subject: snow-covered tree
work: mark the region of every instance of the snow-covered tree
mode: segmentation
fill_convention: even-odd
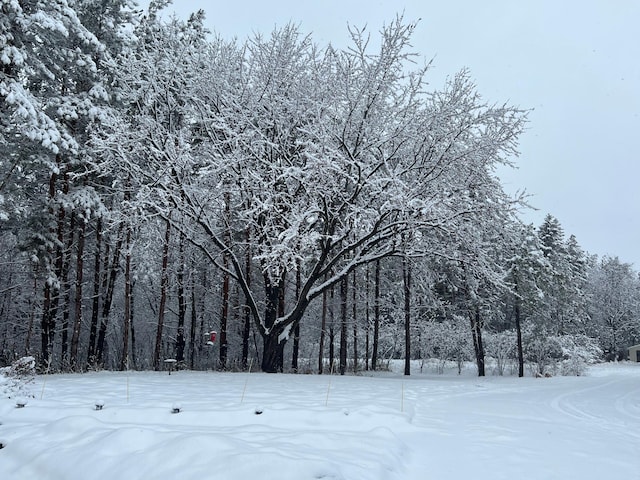
[[[597,265],[592,268],[589,278],[590,312],[593,319],[589,330],[599,339],[601,347],[610,359],[626,357],[626,348],[636,343],[640,337],[640,298],[637,274],[633,270],[630,264],[621,262],[618,257],[612,257],[604,256]]]
[[[566,240],[563,229],[558,219],[548,214],[538,229],[538,234],[541,244],[542,251],[550,267],[549,274],[544,281],[544,306],[540,313],[539,321],[547,322],[546,328],[559,334],[583,332],[587,317],[584,291],[586,279],[586,267],[584,255],[574,236]]]
[[[524,121],[521,112],[508,107],[484,106],[467,74],[456,75],[443,91],[425,95],[424,70],[406,74],[407,62],[414,56],[407,50],[412,27],[397,20],[382,31],[380,53],[371,53],[365,32],[353,31],[353,49],[338,52],[330,48],[320,51],[292,25],[276,31],[269,38],[257,37],[247,44],[242,61],[233,69],[226,58],[213,58],[203,80],[202,117],[198,121],[206,136],[208,156],[200,159],[195,175],[175,179],[174,186],[162,185],[183,214],[191,218],[207,242],[198,244],[214,260],[218,255],[212,247],[229,255],[229,271],[243,291],[264,342],[262,369],[277,372],[282,366],[282,347],[312,301],[358,266],[399,252],[402,234],[418,235],[414,248],[423,253],[429,232],[449,230],[455,237],[455,219],[476,214],[488,205],[487,198],[497,198],[489,188],[491,168],[514,152],[515,141]],[[244,248],[243,236],[225,233],[218,221],[226,190],[230,194],[234,224],[252,230],[254,257],[262,273],[261,286],[248,285],[241,259]],[[300,292],[284,313],[277,312],[287,273],[302,269]]]

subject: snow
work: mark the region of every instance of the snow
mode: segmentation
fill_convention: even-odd
[[[290,480],[321,479],[373,480],[378,479],[566,479],[637,478],[640,470],[640,364],[623,363],[591,366],[587,376],[546,378],[474,377],[469,367],[460,375],[427,373],[404,377],[393,371],[370,376],[283,375],[206,372],[109,372],[40,376],[31,387],[32,397],[24,408],[16,408],[14,399],[0,398],[0,478],[16,480],[39,479],[193,479],[210,478],[244,480],[257,478]],[[105,405],[102,410],[95,410],[96,398]],[[178,404],[180,413],[171,414]]]

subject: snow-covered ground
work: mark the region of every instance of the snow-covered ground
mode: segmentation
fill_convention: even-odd
[[[431,479],[640,479],[640,364],[622,364],[592,366],[587,376],[543,378],[485,377],[421,374],[407,377],[392,373],[369,376],[284,375],[200,372],[148,373],[99,373],[40,376],[30,388],[33,396],[24,408],[16,408],[14,399],[0,398],[0,480],[216,479],[233,480],[271,479],[286,480],[326,479],[365,480],[388,479],[426,480]],[[103,410],[95,410],[95,403],[105,402]]]

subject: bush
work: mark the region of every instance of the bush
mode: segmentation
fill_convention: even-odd
[[[29,391],[29,385],[35,380],[35,357],[27,356],[14,361],[12,365],[8,367],[0,368],[0,394],[8,398],[25,397],[32,397]]]
[[[582,335],[566,335],[559,338],[563,355],[561,370],[562,375],[573,376],[579,376],[584,374],[589,364],[595,363],[602,357],[603,353],[595,339]]]

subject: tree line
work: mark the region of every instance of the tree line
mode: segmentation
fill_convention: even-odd
[[[4,156],[0,160],[0,353],[3,364],[23,355],[35,355],[43,369],[69,371],[104,368],[162,369],[164,360],[173,358],[186,368],[248,368],[256,362],[264,372],[299,371],[328,372],[379,368],[386,359],[404,357],[407,375],[412,357],[476,362],[480,376],[485,374],[485,357],[494,359],[501,373],[510,360],[523,376],[525,364],[534,364],[541,374],[559,365],[574,371],[591,358],[616,357],[638,340],[639,279],[632,267],[614,258],[597,259],[583,251],[574,237],[566,238],[559,221],[550,215],[536,228],[517,219],[524,199],[507,196],[495,172],[498,165],[511,165],[517,157],[517,141],[526,124],[526,111],[482,100],[466,70],[452,76],[441,90],[428,88],[429,66],[409,46],[415,25],[396,17],[376,35],[352,27],[350,47],[319,46],[292,24],[242,41],[214,37],[203,27],[204,12],[195,12],[187,21],[159,18],[168,1],[152,1],[144,12],[131,0],[28,0],[0,5],[0,142]]]

